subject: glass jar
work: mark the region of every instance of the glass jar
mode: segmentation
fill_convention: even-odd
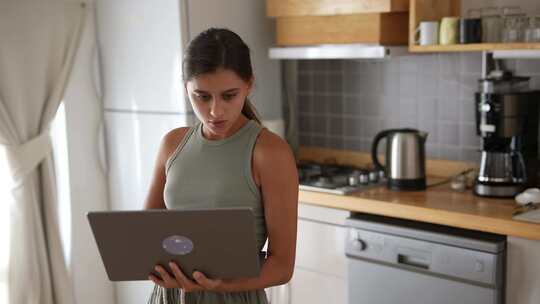
[[[512,43],[523,42],[527,39],[525,38],[528,26],[527,25],[528,18],[523,14],[517,14],[515,15],[506,15],[504,18],[504,25],[502,33],[502,41],[506,43]]]
[[[494,43],[502,41],[501,37],[503,25],[502,18],[500,14],[500,10],[496,7],[487,7],[481,9],[482,27],[482,42]]]
[[[527,26],[527,19],[526,15],[522,12],[520,7],[516,6],[507,6],[501,8],[503,21],[502,36],[502,42],[508,43],[512,43],[523,42],[525,39],[525,33]]]

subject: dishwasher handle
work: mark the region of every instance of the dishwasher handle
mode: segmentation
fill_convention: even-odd
[[[422,270],[430,270],[432,259],[432,255],[430,251],[416,249],[408,247],[398,247],[397,250],[396,260],[396,264],[400,265],[414,268]]]

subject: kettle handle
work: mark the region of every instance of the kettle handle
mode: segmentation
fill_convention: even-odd
[[[378,154],[377,153],[378,149],[378,145],[379,143],[382,139],[387,137],[387,135],[395,131],[396,130],[386,130],[379,132],[375,137],[373,142],[371,151],[372,159],[373,162],[376,170],[382,170],[386,172],[386,167],[382,165],[378,158]]]

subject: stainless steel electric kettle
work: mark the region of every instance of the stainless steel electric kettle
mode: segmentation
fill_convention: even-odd
[[[372,158],[376,169],[385,171],[387,178],[387,185],[389,189],[396,190],[422,190],[426,188],[425,165],[425,142],[427,137],[427,133],[412,129],[391,129],[382,131],[375,136],[372,147]],[[385,158],[386,166],[382,165],[378,158],[377,152],[379,143],[382,139],[386,139],[386,151]]]

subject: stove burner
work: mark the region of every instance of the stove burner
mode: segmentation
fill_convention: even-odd
[[[335,164],[324,164],[309,162],[298,164],[300,183],[301,189],[316,191],[329,192],[339,194],[344,194],[356,191],[377,185],[382,184],[382,179],[373,177],[383,175],[375,170],[364,169],[351,166],[347,166]]]
[[[331,177],[327,176],[320,176],[314,180],[312,184],[313,186],[327,188],[331,189],[335,188],[335,186],[333,182]]]

